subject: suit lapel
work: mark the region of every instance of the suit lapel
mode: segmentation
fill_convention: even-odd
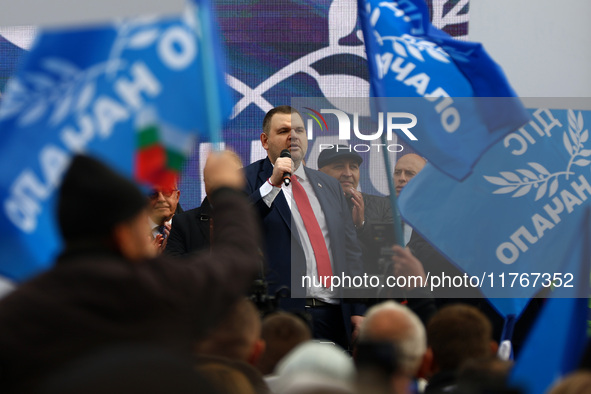
[[[310,171],[305,166],[305,171],[307,176],[319,202],[322,209],[326,217],[327,211],[331,210],[330,208],[331,202],[333,206],[335,201],[329,201],[329,197],[326,194],[326,187],[320,178],[318,178],[314,172]]]
[[[291,212],[283,191],[280,191],[276,198],[275,197],[274,203],[280,215],[290,230],[291,230]],[[261,187],[273,173],[273,167],[268,157],[264,160],[262,170],[259,174],[259,179]]]
[[[258,173],[259,182],[256,187],[258,187],[262,186],[272,174],[273,170],[273,166],[270,162],[269,158],[267,157],[263,162],[261,171]]]

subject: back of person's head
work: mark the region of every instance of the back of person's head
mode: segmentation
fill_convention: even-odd
[[[194,393],[215,394],[219,393],[209,381],[193,367],[191,358],[186,354],[181,354],[168,348],[149,345],[126,345],[108,348],[95,353],[90,353],[75,360],[54,372],[35,388],[25,391],[40,394],[101,394],[120,393],[131,394]]]
[[[352,359],[339,347],[331,344],[312,341],[306,341],[295,348],[279,362],[275,371],[276,379],[270,389],[274,392],[314,392],[320,388],[326,392],[331,388],[335,390],[341,390],[353,387],[355,376],[355,369]]]
[[[388,394],[392,393],[401,394],[408,393],[412,378],[403,369],[401,365],[402,358],[399,351],[396,346],[391,340],[385,341],[376,341],[360,340],[356,345],[354,352],[355,364],[357,368],[357,390],[359,394]]]
[[[245,375],[239,370],[227,364],[216,362],[208,362],[206,363],[201,363],[196,366],[197,371],[207,378],[207,379],[220,394],[256,394],[255,390]]]
[[[194,357],[195,363],[195,368],[203,373],[202,366],[215,365],[225,365],[238,371],[245,376],[256,394],[270,394],[271,392],[261,373],[253,366],[241,360],[232,360],[224,357],[209,355],[198,355]]]
[[[196,344],[196,350],[197,354],[215,355],[235,360],[242,360],[254,365],[264,350],[264,342],[261,338],[261,321],[259,313],[253,303],[249,300],[245,298],[239,301],[234,305],[220,324],[213,328],[208,335]]]
[[[549,391],[548,394],[582,394],[589,393],[591,386],[591,371],[585,370],[580,370],[572,373],[566,376],[555,384]]]
[[[359,341],[384,342],[390,342],[396,348],[400,358],[400,366],[406,374],[412,376],[416,374],[426,350],[426,338],[425,329],[419,318],[409,308],[394,301],[385,301],[369,309],[363,322],[360,329]]]
[[[463,304],[454,304],[442,308],[432,317],[427,326],[427,341],[433,355],[433,362],[437,370],[444,371],[456,371],[467,359],[485,358],[491,356],[493,352],[492,325],[486,316],[475,307]]]
[[[271,374],[280,360],[295,347],[301,343],[311,339],[311,331],[305,322],[300,318],[290,313],[284,312],[277,312],[264,318],[262,324],[262,339],[266,342],[265,351],[255,366],[265,375]]]
[[[293,379],[285,386],[284,386],[280,392],[282,394],[352,394],[356,393],[354,386],[350,384],[346,384],[342,382],[332,380],[329,380],[315,376],[304,376],[297,379]]]
[[[458,371],[457,376],[458,387],[465,392],[495,392],[504,393],[511,390],[508,385],[508,379],[513,363],[509,361],[505,361],[493,356],[482,358],[473,358],[469,359],[461,365]]]
[[[133,182],[119,174],[98,160],[88,156],[78,155],[73,158],[69,167],[65,174],[59,193],[57,208],[58,208],[57,216],[61,233],[67,243],[75,241],[109,237],[115,225],[132,219],[147,207],[147,199]],[[105,203],[109,200],[113,203]]]
[[[277,366],[273,380],[267,380],[271,389],[275,393],[314,393],[318,392],[327,393],[346,393],[352,389],[355,378],[355,367],[351,358],[339,347],[331,344],[312,341],[307,341],[300,344],[282,359]]]
[[[147,199],[133,182],[114,171],[96,159],[78,154],[73,159],[70,166],[66,172],[59,192],[57,216],[61,233],[67,250],[95,249],[114,251],[130,261],[137,261],[156,256],[156,250],[151,243],[150,228],[148,220]]]

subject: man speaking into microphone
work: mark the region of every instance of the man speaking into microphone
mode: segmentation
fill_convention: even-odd
[[[347,349],[359,326],[365,309],[362,304],[343,301],[338,290],[320,286],[302,287],[302,276],[319,277],[349,275],[363,275],[360,249],[349,210],[340,185],[335,179],[318,171],[307,168],[302,164],[307,150],[308,140],[302,117],[296,110],[288,106],[279,106],[269,111],[263,121],[263,130],[260,137],[263,148],[267,151],[267,157],[246,167],[247,190],[262,219],[265,241],[266,277],[271,295],[282,286],[290,288],[292,297],[280,300],[280,308],[291,311],[304,311],[312,317],[313,333],[316,338],[330,340]]]

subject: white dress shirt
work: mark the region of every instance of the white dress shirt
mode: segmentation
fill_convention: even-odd
[[[265,182],[259,190],[262,198],[266,205],[270,207],[277,196],[282,190],[292,213],[292,225],[295,225],[299,235],[306,261],[306,275],[312,278],[318,277],[316,261],[311,243],[297,205],[293,199],[291,184],[287,186],[283,183],[281,187],[273,186],[268,182]],[[313,211],[323,235],[329,255],[332,269],[334,273],[334,264],[331,250],[329,233],[324,213],[312,186],[304,170],[304,166],[300,165],[294,173],[306,193]],[[337,291],[319,287],[311,287],[306,290],[307,297],[312,298],[316,298],[329,303],[338,304]],[[298,278],[298,282],[302,279]]]

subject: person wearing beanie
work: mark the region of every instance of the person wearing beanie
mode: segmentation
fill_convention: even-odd
[[[126,224],[132,224],[135,218],[141,218],[146,210],[148,201],[146,197],[134,183],[114,171],[99,161],[87,156],[78,155],[74,157],[70,166],[64,177],[60,190],[57,206],[57,218],[60,231],[64,241],[65,247],[64,255],[75,254],[77,250],[112,250],[131,257],[127,249],[133,248],[144,250],[137,253],[139,257],[153,257],[153,249],[147,241],[149,232],[141,230],[141,219],[137,220],[138,233],[145,242],[128,240],[120,241],[121,237],[130,238],[127,233],[123,234],[120,228],[127,228]],[[149,220],[145,217],[146,225]],[[60,258],[58,262],[64,259]]]
[[[146,198],[132,182],[113,171],[97,160],[84,156],[75,157],[64,177],[58,201],[58,221],[66,247],[51,269],[25,283],[0,301],[0,384],[5,392],[30,392],[61,367],[75,359],[108,346],[143,344],[171,347],[189,353],[193,348],[193,343],[224,317],[228,307],[244,295],[256,275],[260,235],[256,218],[246,197],[241,191],[244,183],[244,175],[233,170],[215,153],[208,158],[208,177],[212,192],[209,196],[219,209],[215,217],[217,230],[209,252],[172,260],[163,256],[154,258],[155,250],[151,245]]]

